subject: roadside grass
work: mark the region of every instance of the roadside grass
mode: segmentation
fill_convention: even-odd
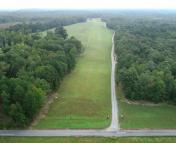
[[[175,129],[176,127],[176,106],[164,104],[156,104],[145,103],[147,104],[138,102],[133,103],[129,101],[129,103],[124,97],[123,92],[120,86],[121,85],[118,85],[117,90],[118,104],[119,108],[120,128],[127,129],[142,129],[146,128],[149,129]]]
[[[65,77],[58,91],[58,97],[50,106],[48,114],[35,125],[32,127],[41,129],[46,128],[103,128],[107,127],[110,123],[111,119],[106,117],[111,116],[111,103],[110,80],[111,60],[110,56],[112,43],[111,42],[112,35],[112,31],[106,28],[104,23],[99,19],[94,19],[85,23],[80,23],[65,27],[68,32],[70,36],[74,36],[82,42],[84,46],[85,50],[83,54],[78,58],[76,66],[74,70],[69,74]]]
[[[120,138],[114,138],[96,137],[0,137],[0,142],[3,143],[39,143],[175,143],[176,141],[176,137],[130,137],[124,138],[126,137]]]

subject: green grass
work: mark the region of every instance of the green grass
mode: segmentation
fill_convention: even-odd
[[[70,74],[66,76],[61,86],[58,91],[58,99],[51,104],[50,109],[46,117],[41,120],[34,128],[89,128],[103,128],[107,127],[110,123],[111,119],[106,118],[111,115],[111,109],[110,78],[110,72],[111,66],[110,55],[112,43],[111,42],[112,35],[112,31],[108,30],[103,22],[98,19],[94,19],[85,23],[80,23],[65,27],[67,30],[70,36],[74,36],[82,42],[84,46],[85,50],[83,54],[78,59],[77,64],[74,70]]]
[[[155,129],[153,128],[159,129],[163,128],[164,129],[172,129],[176,128],[176,106],[175,106],[164,104],[159,105],[155,106],[147,105],[133,104],[129,104],[126,102],[124,102],[124,98],[123,93],[120,87],[118,87],[117,90],[118,102],[120,113],[120,127],[123,128],[127,129],[144,128],[148,128]],[[122,114],[123,116],[123,117],[121,116]]]
[[[139,137],[121,138],[113,138],[89,137],[0,137],[0,143],[175,143],[176,141],[176,137]]]
[[[47,36],[47,32],[54,32],[55,28],[51,28],[51,29],[46,30],[42,32],[39,32],[39,34],[43,37]]]

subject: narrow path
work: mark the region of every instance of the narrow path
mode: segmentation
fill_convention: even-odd
[[[85,130],[81,129],[76,130],[72,129],[66,130],[68,129],[51,130],[47,129],[49,130],[0,130],[0,136],[13,136],[26,137],[35,136],[33,137],[42,136],[87,136],[92,136],[115,137],[129,137],[156,136],[176,136],[176,130],[163,129],[153,130],[155,129],[149,130],[151,129],[129,130],[125,130],[119,129],[118,118],[118,112],[116,96],[115,87],[115,73],[116,57],[114,53],[114,38],[115,34],[114,32],[112,39],[112,50],[111,54],[112,62],[111,84],[111,88],[112,108],[112,121],[110,127],[106,129],[98,130],[89,129]]]
[[[112,38],[112,43],[111,58],[112,67],[111,72],[111,96],[112,112],[112,119],[110,127],[107,128],[107,130],[111,131],[115,131],[119,130],[118,114],[118,109],[116,95],[115,77],[116,63],[117,63],[116,60],[116,56],[114,50],[114,39],[115,33],[114,31]]]

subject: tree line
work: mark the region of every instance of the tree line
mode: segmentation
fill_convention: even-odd
[[[74,24],[80,22],[85,22],[86,20],[85,18],[81,17],[72,17],[70,18],[64,17],[62,18],[50,18],[43,20],[45,21],[32,22],[28,23],[30,22],[25,22],[18,24],[15,25],[10,27],[11,28],[8,28],[9,31],[20,32],[26,34],[39,32],[49,29],[57,27],[68,26],[66,25]]]
[[[115,51],[118,56],[117,75],[117,83],[121,83],[125,95],[128,99],[135,100],[144,100],[151,101],[156,103],[161,102],[166,102],[174,104],[176,103],[176,39],[176,24],[175,26],[176,18],[172,15],[168,16],[161,16],[155,15],[144,18],[141,16],[114,17],[110,17],[103,19],[107,22],[107,26],[114,29],[116,31],[115,42]]]
[[[28,25],[21,28],[24,30],[29,30],[30,32],[21,32],[19,27],[19,30],[13,30],[13,28],[0,31],[0,128],[20,127],[24,127],[28,125],[33,119],[43,104],[47,97],[47,95],[58,88],[65,75],[71,71],[74,67],[76,63],[76,59],[78,55],[82,52],[82,45],[80,41],[73,37],[69,37],[65,29],[60,26],[56,28],[54,32],[48,32],[47,36],[43,37],[38,33],[31,33],[31,25]]]
[[[4,11],[0,11],[0,24],[3,23],[17,23],[15,22],[22,23],[27,23],[29,27],[30,25],[31,27],[31,23],[35,24],[35,23],[39,24],[39,22],[42,26],[46,26],[46,25],[51,28],[59,26],[59,25],[64,26],[70,24],[76,23],[78,22],[82,22],[86,21],[87,17],[95,17],[97,14],[94,12],[87,11],[83,10],[76,10],[78,11],[72,10],[39,10],[35,9],[37,10],[24,10]],[[39,27],[38,27],[39,29],[41,28]],[[57,22],[57,26],[56,24]]]

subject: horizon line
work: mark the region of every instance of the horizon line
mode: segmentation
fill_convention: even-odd
[[[46,11],[61,11],[65,10],[70,11],[72,10],[75,11],[73,10],[77,11],[81,10],[83,11],[85,10],[92,11],[99,10],[97,11],[102,10],[108,10],[106,11],[115,10],[165,10],[170,11],[168,10],[172,11],[175,10],[176,12],[176,8],[2,8],[4,9],[0,9],[1,13],[3,11],[21,11],[19,10],[23,11],[27,10],[25,11],[33,11],[37,10]]]

